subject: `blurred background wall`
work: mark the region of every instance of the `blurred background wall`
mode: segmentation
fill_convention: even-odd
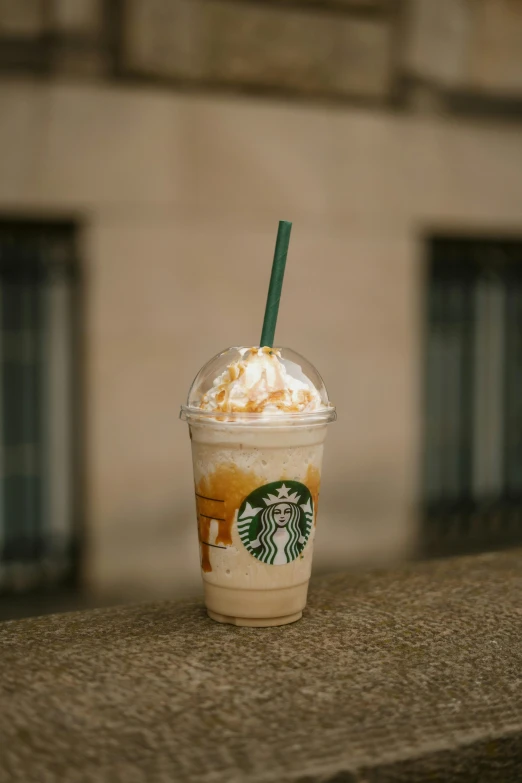
[[[258,342],[277,222],[281,217],[294,223],[277,339],[309,357],[320,368],[339,413],[327,444],[316,555],[317,570],[346,568],[413,556],[420,551],[423,513],[423,384],[427,238],[435,234],[522,236],[522,131],[518,121],[522,104],[522,6],[513,0],[324,0],[320,2],[221,0],[0,0],[0,217],[12,244],[12,225],[66,223],[72,227],[81,288],[80,339],[74,343],[79,374],[69,394],[81,396],[81,413],[70,422],[62,464],[71,447],[77,455],[77,501],[62,493],[62,514],[80,515],[76,581],[100,600],[182,595],[200,589],[189,436],[177,416],[193,376],[207,359],[225,346]],[[37,585],[21,554],[5,559],[0,575],[23,588]],[[4,448],[4,485],[15,472],[39,472],[32,462],[10,467],[8,447]],[[18,523],[3,507],[0,536],[5,542]],[[54,404],[57,427],[67,404]],[[54,459],[50,450],[38,464]]]

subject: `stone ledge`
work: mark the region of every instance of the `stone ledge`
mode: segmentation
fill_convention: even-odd
[[[522,764],[522,644],[522,552],[518,552],[423,563],[388,572],[323,577],[314,582],[305,619],[291,627],[257,630],[222,626],[208,621],[199,602],[134,606],[0,624],[0,781],[209,781],[270,781],[302,783],[354,781],[519,781]]]

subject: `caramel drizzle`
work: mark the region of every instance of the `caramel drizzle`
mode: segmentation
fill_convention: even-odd
[[[198,528],[201,553],[201,566],[203,571],[209,573],[212,569],[210,554],[212,548],[225,548],[232,545],[232,530],[235,519],[235,515],[243,500],[247,496],[263,482],[252,472],[243,472],[232,463],[223,463],[211,474],[202,478],[196,487],[196,503],[198,518]],[[214,519],[218,526],[215,544],[209,542],[211,523]]]
[[[245,373],[245,363],[243,361],[232,364],[227,368],[228,378],[223,381],[222,387],[215,397],[216,406],[215,410],[224,413],[262,413],[267,406],[271,406],[283,412],[290,413],[299,413],[306,409],[314,400],[313,392],[304,389],[297,392],[297,402],[289,403],[285,398],[288,392],[284,389],[271,392],[261,400],[250,400],[244,405],[238,405],[234,402],[230,402],[227,393],[229,384],[239,379]],[[266,346],[260,349],[263,354],[274,355],[274,351]],[[208,395],[204,395],[200,406],[204,408],[208,401]],[[255,353],[259,349],[253,348],[248,353]]]
[[[232,532],[236,512],[245,498],[253,491],[262,485],[263,481],[253,472],[244,472],[232,463],[222,463],[213,473],[202,478],[196,487],[196,505],[198,517],[198,528],[201,556],[201,568],[204,573],[212,572],[211,553],[212,548],[226,548],[232,545]],[[303,482],[308,488],[312,496],[314,508],[314,525],[316,524],[320,484],[320,472],[314,465],[309,465]],[[218,529],[214,545],[209,542],[211,524],[213,520],[217,523]]]
[[[299,390],[297,393],[297,400],[290,404],[286,398],[287,393],[284,389],[268,393],[262,400],[250,400],[244,405],[239,405],[226,399],[226,392],[224,388],[216,395],[216,400],[217,406],[215,410],[224,413],[262,413],[269,406],[275,407],[278,410],[288,413],[299,413],[306,409],[314,400],[313,394],[308,390]]]
[[[308,468],[303,482],[307,487],[312,495],[314,511],[314,525],[317,525],[317,518],[319,498],[320,490],[321,474],[318,468],[310,464]]]
[[[208,504],[224,504],[224,500],[203,496],[196,491],[196,506],[198,522],[198,534],[200,543],[201,557],[201,567],[204,572],[208,572],[212,571],[210,559],[210,548],[214,546],[221,548],[226,548],[218,544],[212,544],[208,541],[210,534],[210,528],[212,520],[216,520],[219,524],[225,521],[225,518],[215,515],[203,513],[199,507],[202,500],[206,509]]]

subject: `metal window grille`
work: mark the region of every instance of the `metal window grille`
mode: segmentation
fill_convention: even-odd
[[[74,365],[77,352],[77,331],[79,280],[75,249],[75,227],[69,224],[51,224],[0,220],[0,592],[27,592],[34,588],[71,584],[78,575],[79,537],[77,485],[77,456],[78,412]]]
[[[424,523],[422,534],[423,553],[428,556],[491,549],[520,544],[522,540],[522,241],[437,237],[429,241],[427,280],[424,391],[424,469],[423,473]]]

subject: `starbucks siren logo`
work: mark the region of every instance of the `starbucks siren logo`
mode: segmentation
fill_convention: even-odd
[[[243,502],[238,511],[237,524],[240,538],[247,550],[258,559],[267,564],[283,565],[293,561],[299,556],[308,541],[312,527],[314,511],[311,493],[304,484],[294,481],[278,481],[262,486],[251,493]]]

